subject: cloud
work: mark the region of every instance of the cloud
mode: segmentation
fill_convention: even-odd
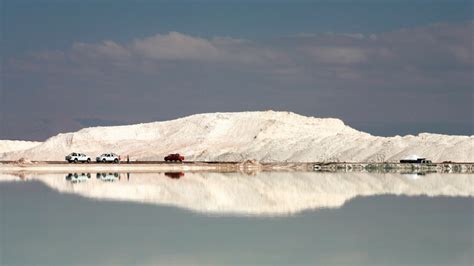
[[[339,64],[344,65],[365,63],[368,59],[368,53],[362,49],[358,48],[348,47],[329,47],[314,46],[306,48],[306,52],[316,61],[320,63],[329,64]]]
[[[421,66],[435,65],[441,63],[453,65],[457,65],[461,64],[465,66],[472,67],[473,61],[472,42],[474,26],[472,22],[454,24],[442,23],[425,26],[382,33],[377,35],[373,34],[368,35],[358,34],[336,34],[332,33],[297,36],[293,38],[295,43],[302,42],[307,49],[305,50],[310,54],[316,54],[315,58],[320,59],[322,55],[325,62],[345,64],[350,63],[383,63],[387,65],[400,64],[409,64]]]
[[[108,40],[98,44],[74,43],[72,47],[71,53],[80,56],[86,56],[90,58],[104,57],[113,60],[125,60],[129,59],[132,54],[130,50],[120,45],[115,42]]]
[[[294,73],[303,74],[316,71],[319,76],[338,68],[345,68],[345,72],[352,72],[354,77],[366,78],[371,83],[370,76],[377,72],[390,70],[394,76],[405,75],[419,81],[439,78],[440,73],[453,71],[466,72],[472,68],[474,60],[472,45],[474,22],[454,24],[438,24],[377,34],[346,33],[338,34],[334,33],[312,34],[305,33],[267,41],[254,41],[224,37],[204,38],[173,32],[133,40],[128,43],[120,44],[110,40],[99,43],[74,43],[69,51],[49,51],[36,53],[33,57],[22,61],[23,65],[32,68],[32,62],[36,61],[40,64],[57,64],[74,62],[87,67],[99,65],[105,68],[108,63],[112,67],[120,66],[151,71],[170,63],[198,62],[224,64],[231,68],[244,64],[246,68],[254,67],[265,73],[282,73],[289,69]]]
[[[466,87],[472,80],[472,73],[474,58],[472,44],[474,21],[464,23],[441,23],[420,27],[399,30],[377,34],[346,33],[300,34],[263,41],[253,41],[228,37],[205,38],[173,32],[137,39],[122,44],[109,40],[98,43],[74,43],[70,49],[65,51],[43,51],[21,59],[13,59],[8,67],[51,74],[68,72],[93,78],[110,77],[138,71],[151,74],[165,73],[171,71],[182,71],[201,63],[201,71],[214,67],[224,70],[259,74],[270,80],[287,82],[291,83],[296,81],[320,84],[336,88],[344,86],[346,81],[350,79],[352,87],[397,87],[401,88],[430,86],[432,88],[441,88],[447,86]]]
[[[286,43],[287,47],[297,47],[298,57],[293,54],[293,58],[300,58],[299,63],[303,62],[306,70],[316,76],[336,77],[341,71],[352,74],[347,76],[357,81],[359,85],[376,86],[386,86],[391,83],[395,87],[408,87],[431,86],[431,88],[440,88],[446,86],[457,87],[461,86],[465,88],[472,82],[472,72],[474,60],[472,42],[474,25],[472,21],[465,23],[440,23],[426,26],[368,35],[358,34],[306,34],[289,37]]]
[[[194,37],[176,32],[171,32],[165,35],[157,34],[154,36],[141,39],[135,39],[130,47],[131,50],[140,56],[151,59],[176,60],[213,60],[218,59],[222,56],[225,56],[225,52],[214,45],[211,41],[198,37]]]

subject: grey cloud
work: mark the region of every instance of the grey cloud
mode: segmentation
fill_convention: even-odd
[[[407,81],[415,83],[424,82],[428,84],[439,82],[454,71],[461,75],[449,81],[467,84],[473,64],[472,40],[473,36],[473,22],[459,24],[438,24],[410,29],[406,29],[375,35],[322,34],[298,36],[291,38],[290,45],[299,45],[303,47],[299,50],[304,54],[308,54],[307,60],[313,60],[311,67],[339,66],[343,67],[348,66],[352,68],[367,82],[375,82],[379,79],[375,74],[379,71],[391,71],[395,77],[404,76]],[[384,75],[385,79],[389,75]],[[461,76],[462,80],[457,79]]]
[[[73,44],[70,54],[80,56],[87,58],[99,58],[109,60],[130,60],[132,56],[135,60],[147,61],[151,60],[158,61],[184,61],[188,60],[210,62],[258,63],[268,60],[272,60],[278,56],[274,50],[273,52],[271,47],[264,47],[248,40],[229,38],[231,37],[218,37],[207,39],[175,32],[171,32],[167,34],[157,34],[153,36],[140,39],[135,39],[129,43],[121,45],[111,41],[107,41],[97,44],[93,44],[77,43]]]
[[[217,37],[208,39],[172,32],[134,40],[123,45],[112,41],[106,41],[96,44],[74,43],[70,51],[60,52],[55,51],[38,53],[35,58],[43,64],[58,64],[61,59],[78,63],[88,68],[99,63],[103,67],[112,67],[116,66],[136,68],[151,71],[164,67],[171,61],[200,61],[204,63],[244,64],[248,67],[255,67],[264,72],[277,74],[292,68],[294,73],[307,74],[308,70],[324,76],[328,72],[339,71],[346,72],[342,76],[357,78],[366,83],[377,82],[376,70],[390,70],[397,79],[399,75],[404,75],[406,80],[416,82],[436,83],[440,72],[448,72],[457,71],[456,81],[461,75],[464,83],[468,78],[467,73],[472,67],[474,60],[472,49],[473,22],[461,24],[438,24],[410,29],[406,29],[375,35],[366,35],[358,33],[348,34],[300,34],[282,39],[258,42],[227,37]]]
[[[376,35],[372,34],[366,35],[360,33],[344,34],[329,33],[325,34],[300,34],[280,39],[259,42],[227,37],[218,37],[207,39],[175,32],[137,39],[125,44],[119,44],[110,40],[95,44],[77,43],[73,44],[71,50],[63,52],[54,51],[42,52],[35,54],[37,58],[41,58],[47,62],[69,55],[78,55],[93,58],[99,57],[117,60],[129,60],[131,56],[138,57],[144,60],[150,59],[159,60],[198,60],[213,61],[258,62],[254,60],[242,60],[241,57],[258,58],[262,61],[272,62],[285,59],[285,63],[293,62],[302,57],[313,59],[322,63],[340,64],[389,63],[424,65],[440,63],[460,64],[471,67],[473,63],[472,42],[474,27],[474,22],[460,24],[436,24],[428,26],[401,30]]]
[[[367,52],[362,49],[358,48],[348,47],[308,47],[305,52],[306,52],[315,59],[318,63],[339,64],[345,65],[348,64],[358,64],[366,62],[368,58]]]
[[[248,40],[229,38],[231,37],[217,37],[210,39],[206,39],[175,32],[171,32],[167,34],[160,34],[140,39],[135,39],[129,43],[123,44],[119,44],[110,40],[95,44],[79,43],[74,43],[67,55],[72,59],[77,60],[102,60],[117,61],[126,60],[133,63],[133,59],[143,61],[184,61],[188,60],[210,62],[225,62],[254,63],[264,58],[272,58],[271,52],[258,47]],[[47,52],[42,52],[37,58],[42,58],[46,60],[50,57],[54,57],[54,51],[50,56]]]
[[[72,53],[74,53],[82,56],[83,55],[89,56],[91,59],[98,56],[108,58],[114,60],[125,60],[130,58],[131,52],[127,48],[120,45],[115,42],[108,40],[98,44],[74,43],[72,47]]]
[[[138,54],[146,58],[170,60],[202,59],[203,60],[211,60],[221,57],[223,52],[208,40],[202,38],[190,36],[176,32],[171,32],[165,35],[158,34],[154,36],[141,39],[134,40],[130,48]]]

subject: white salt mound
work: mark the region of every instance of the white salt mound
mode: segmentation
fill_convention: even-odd
[[[0,153],[4,153],[8,152],[25,150],[28,149],[32,148],[41,144],[43,142],[28,141],[8,140],[0,140]]]
[[[216,161],[241,161],[253,159],[263,162],[286,162],[343,161],[361,162],[372,161],[396,161],[414,154],[424,157],[435,162],[445,161],[474,162],[474,136],[456,136],[424,133],[414,136],[377,137],[351,128],[338,119],[308,117],[289,112],[266,111],[262,112],[213,113],[194,115],[174,120],[123,126],[85,128],[77,132],[60,134],[50,138],[41,144],[14,150],[4,149],[0,145],[0,160],[17,160],[22,157],[31,160],[63,160],[64,156],[72,152],[84,152],[91,156],[96,156],[105,152],[114,152],[124,156],[129,155],[131,160],[162,160],[165,155],[178,152],[184,155],[187,160]]]

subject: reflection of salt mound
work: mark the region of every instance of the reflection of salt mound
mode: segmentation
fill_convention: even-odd
[[[263,166],[256,160],[245,160],[238,165],[240,171],[248,175],[255,175],[260,171],[262,170]]]
[[[379,174],[353,173],[349,174],[299,173],[275,173],[263,172],[251,177],[235,173],[224,174],[220,173],[187,173],[178,179],[169,178],[162,174],[131,174],[129,181],[123,173],[121,179],[114,182],[104,182],[94,178],[83,183],[73,184],[65,180],[64,175],[33,176],[26,179],[38,180],[63,193],[71,193],[102,200],[113,200],[165,205],[170,205],[195,211],[218,214],[228,213],[240,215],[282,215],[296,213],[309,209],[328,208],[336,208],[341,206],[347,201],[358,196],[368,196],[388,194],[414,196],[418,195],[435,196],[473,196],[472,176],[466,175],[455,175],[445,176],[438,174],[430,174],[416,180],[395,174]]]
[[[424,158],[426,157],[422,157],[417,155],[410,155],[402,159],[409,160],[416,160],[420,158]]]
[[[410,179],[416,180],[422,178],[420,177],[424,176],[418,173],[406,173],[402,174],[402,175]]]
[[[307,117],[288,112],[261,112],[215,113],[194,115],[170,121],[123,126],[86,128],[74,133],[59,134],[32,148],[7,152],[0,150],[0,160],[16,160],[22,157],[32,160],[63,160],[65,155],[73,151],[87,153],[94,156],[110,150],[124,156],[129,155],[132,159],[151,160],[162,160],[166,154],[178,152],[184,154],[187,160],[208,161],[243,161],[251,158],[263,162],[285,161],[289,162],[342,161],[362,162],[373,161],[396,161],[411,154],[420,154],[433,161],[451,161],[474,162],[474,136],[453,136],[434,134],[420,134],[416,136],[375,137],[347,126],[340,119]]]
[[[25,178],[23,174],[19,174],[15,175],[13,174],[9,174],[1,173],[0,176],[0,182],[15,182],[24,180]]]

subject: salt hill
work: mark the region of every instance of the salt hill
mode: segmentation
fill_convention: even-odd
[[[455,136],[423,133],[416,136],[377,137],[351,128],[338,119],[308,117],[288,112],[261,112],[215,113],[199,114],[169,121],[147,123],[122,126],[85,128],[76,132],[59,134],[50,138],[42,143],[36,143],[15,149],[5,149],[0,140],[0,160],[16,160],[22,158],[33,160],[63,160],[65,155],[73,151],[86,153],[93,156],[106,152],[114,152],[124,156],[129,155],[132,160],[162,160],[166,154],[178,152],[186,156],[186,160],[219,161],[241,161],[247,159],[256,159],[264,162],[287,161],[298,162],[321,161],[395,161],[414,154],[426,157],[434,161],[474,162],[474,136]]]
[[[32,148],[41,144],[41,142],[29,141],[6,140],[0,140],[0,153],[4,153],[14,151],[24,150]]]

